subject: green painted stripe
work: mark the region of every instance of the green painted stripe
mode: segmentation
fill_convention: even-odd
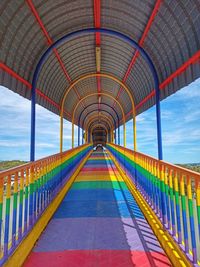
[[[193,217],[193,202],[190,198],[188,201],[189,213],[189,215]]]
[[[10,198],[7,198],[6,201],[6,215],[9,215],[10,213]]]
[[[197,206],[197,214],[199,225],[200,223],[200,206]]]
[[[181,196],[182,210],[186,211],[186,197],[185,196]]]
[[[180,205],[179,204],[179,194],[176,190],[175,193],[175,200],[176,204]]]
[[[24,192],[22,188],[20,191],[20,204],[24,203],[23,202],[23,192]]]
[[[14,209],[17,209],[17,201],[18,193],[17,192],[13,194],[13,205]]]
[[[0,220],[2,220],[2,216],[3,208],[3,203],[0,203]]]

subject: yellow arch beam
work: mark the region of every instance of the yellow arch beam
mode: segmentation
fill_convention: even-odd
[[[126,91],[130,98],[132,104],[133,116],[133,122],[134,140],[134,148],[135,152],[137,150],[136,135],[136,117],[134,100],[132,95],[130,92],[129,88],[121,81],[117,78],[109,74],[99,73],[93,73],[91,74],[87,74],[79,78],[72,83],[71,84],[66,90],[64,94],[64,96],[61,102],[60,121],[60,152],[62,152],[63,140],[63,121],[64,105],[66,98],[69,93],[73,88],[74,86],[83,80],[93,77],[104,77],[112,80],[116,82]]]
[[[95,93],[89,94],[81,99],[79,101],[76,105],[73,111],[72,118],[72,149],[74,146],[74,119],[76,111],[78,107],[86,98],[97,95],[101,95],[106,96],[110,98],[118,104],[121,110],[123,118],[123,123],[124,139],[124,147],[126,147],[126,135],[125,114],[122,106],[119,101],[115,99],[112,95],[106,93],[100,92],[102,93]],[[61,124],[62,128],[61,130],[63,131],[63,120],[62,118]],[[61,150],[61,147],[60,148]]]

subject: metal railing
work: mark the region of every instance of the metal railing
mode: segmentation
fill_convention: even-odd
[[[200,264],[200,174],[178,166],[162,161],[156,159],[147,155],[137,152],[131,150],[118,145],[111,144],[107,144],[107,147],[120,164],[121,168],[126,172],[152,209],[159,219],[163,226],[163,228],[167,230],[185,253],[193,264]]]
[[[80,163],[92,147],[89,145],[84,145],[65,152],[50,156],[15,168],[0,172],[0,265],[4,263],[9,256],[10,256],[17,246],[33,227],[41,215],[74,172]]]

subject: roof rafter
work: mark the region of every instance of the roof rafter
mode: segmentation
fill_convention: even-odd
[[[47,40],[47,44],[48,46],[53,44],[53,41],[49,35],[38,13],[33,3],[32,4],[32,0],[26,0],[26,1],[28,5],[31,10],[32,13],[35,17],[43,33]],[[53,51],[61,67],[66,78],[69,83],[72,81],[68,73],[60,56],[56,48],[54,48]],[[80,100],[81,97],[80,96],[75,87],[74,90],[79,100]]]
[[[191,65],[196,63],[196,62],[200,61],[200,50],[199,50],[190,58],[182,65],[173,73],[164,80],[160,85],[160,90],[163,90],[166,86],[172,82],[174,78],[175,78],[181,74]],[[152,97],[155,95],[155,90],[153,89],[151,93],[145,98],[136,106],[136,110],[137,110],[146,102]],[[126,117],[128,117],[132,112],[132,110],[126,114]]]
[[[96,29],[97,27],[97,29],[101,27],[101,1],[99,0],[94,0],[94,25]],[[95,40],[96,46],[100,48],[101,44],[101,37],[100,32],[98,32],[95,34],[96,42]],[[97,84],[97,90],[99,94],[101,91],[101,78],[99,77],[96,78]],[[100,104],[99,102],[98,107],[100,110]],[[98,71],[97,72],[98,74]]]
[[[139,45],[142,47],[150,29],[153,22],[159,10],[162,0],[157,0],[153,10],[145,28],[145,29],[139,42]],[[140,54],[138,50],[136,50],[133,57],[132,58],[130,62],[126,72],[124,76],[123,81],[124,82],[126,81],[130,73],[132,68]],[[118,99],[123,89],[121,86],[120,89],[118,93],[117,98]],[[115,103],[114,104],[115,106]]]
[[[0,63],[0,69],[2,69],[17,80],[24,84],[27,88],[31,90],[32,89],[32,85],[26,80],[11,69],[3,63]],[[59,104],[54,101],[43,93],[42,93],[40,89],[36,89],[36,93],[39,95],[54,106],[59,110],[61,109]],[[66,114],[71,117],[71,114],[66,111],[65,110],[65,114]]]

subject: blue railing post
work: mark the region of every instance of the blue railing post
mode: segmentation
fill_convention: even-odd
[[[78,146],[80,146],[80,126],[78,124]]]

